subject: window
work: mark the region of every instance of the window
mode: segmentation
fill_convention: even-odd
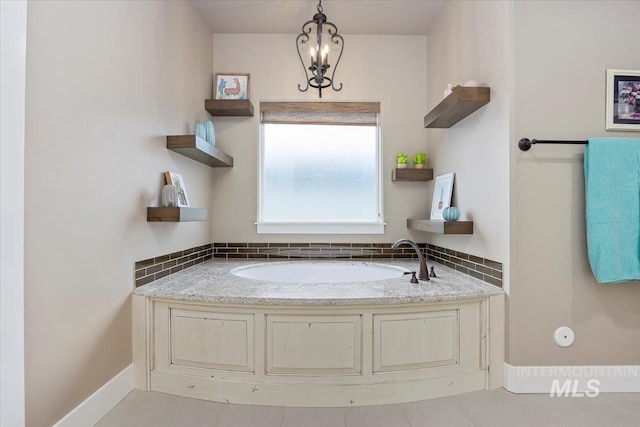
[[[378,122],[380,103],[264,103],[260,103],[261,123],[258,216],[258,233],[381,234],[385,231],[382,214],[380,132]]]

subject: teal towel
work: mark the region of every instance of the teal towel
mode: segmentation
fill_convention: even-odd
[[[587,242],[589,260],[593,274],[599,283],[610,283],[640,280],[640,138],[590,138],[584,156]]]

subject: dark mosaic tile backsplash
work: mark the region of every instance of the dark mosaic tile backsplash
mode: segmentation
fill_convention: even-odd
[[[212,258],[212,243],[207,245],[199,246],[168,254],[163,255],[141,261],[135,262],[135,287],[138,287],[187,268]]]
[[[417,259],[415,252],[410,247],[403,247],[396,250],[391,249],[392,243],[213,243],[141,261],[135,263],[135,286],[137,287],[182,270],[211,258],[226,259],[269,260],[311,259],[371,260],[384,258],[399,259]],[[429,259],[494,285],[502,287],[502,263],[437,246],[423,243],[418,245]]]
[[[437,262],[458,271],[499,287],[503,287],[503,268],[502,263],[453,250],[429,244],[427,246],[426,253],[429,260]]]
[[[363,244],[355,243],[214,243],[213,258],[240,259],[356,259],[361,260],[365,259],[392,258],[418,258],[413,249],[404,247],[396,250],[391,249],[392,243],[367,243]],[[420,248],[424,251],[427,244],[419,244]]]

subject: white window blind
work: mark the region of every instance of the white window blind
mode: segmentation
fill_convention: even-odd
[[[258,233],[381,234],[384,230],[382,211],[380,142],[378,120],[380,103],[260,103],[261,125],[258,218]]]

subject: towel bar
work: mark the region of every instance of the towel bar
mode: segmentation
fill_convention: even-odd
[[[528,151],[532,145],[537,144],[588,144],[588,140],[567,140],[563,141],[559,140],[539,140],[535,139],[529,140],[528,138],[524,138],[519,140],[518,145],[519,149],[523,151]]]

